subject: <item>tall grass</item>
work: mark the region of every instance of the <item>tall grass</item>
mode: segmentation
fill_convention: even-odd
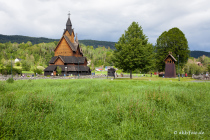
[[[128,80],[114,80],[106,79],[102,80],[92,79],[60,80],[33,80],[15,81],[14,83],[0,82],[0,139],[209,139],[209,108],[210,90],[209,92],[210,82],[201,83],[185,82],[172,82],[168,80],[162,81],[142,81],[138,79]],[[183,131],[200,132],[204,132],[204,134],[190,134],[192,135],[178,134]]]

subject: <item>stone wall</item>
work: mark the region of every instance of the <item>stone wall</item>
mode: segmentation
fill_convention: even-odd
[[[51,77],[45,76],[34,76],[36,77],[29,76],[27,77],[13,76],[13,79],[16,80],[27,80],[32,79],[30,80],[43,79],[78,79],[78,76],[49,76]],[[81,75],[83,76],[79,76],[79,79],[87,79],[102,78],[107,78],[106,75],[83,75],[85,76]],[[11,75],[4,76],[0,75],[0,80],[3,81],[8,79],[11,78]]]
[[[192,77],[193,79],[204,80],[210,80],[210,77],[208,73],[206,74],[194,75],[193,73]]]

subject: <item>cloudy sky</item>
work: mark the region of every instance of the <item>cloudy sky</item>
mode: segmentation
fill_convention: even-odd
[[[77,32],[79,40],[88,39],[104,41],[112,41],[117,42],[118,40],[124,32],[133,21],[137,22],[142,26],[144,33],[149,38],[149,42],[155,44],[157,39],[161,34],[161,33],[177,26],[185,35],[188,41],[190,50],[201,50],[210,52],[210,0],[0,0],[0,34],[9,35],[21,35],[35,37],[43,37],[57,39],[61,38],[68,16],[69,10],[71,14],[70,18],[76,34]]]

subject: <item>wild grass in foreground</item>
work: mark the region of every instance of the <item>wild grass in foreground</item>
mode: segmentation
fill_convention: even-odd
[[[210,113],[209,108],[210,90],[209,92],[210,82],[205,82],[201,83],[168,81],[142,81],[138,79],[130,80],[103,80],[87,79],[65,80],[31,80],[15,81],[14,83],[0,82],[0,139],[209,139],[209,123]],[[197,132],[197,134],[178,134],[186,131]]]

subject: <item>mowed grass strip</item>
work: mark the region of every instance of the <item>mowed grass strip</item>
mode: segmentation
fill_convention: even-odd
[[[209,92],[210,82],[199,83],[170,80],[171,79],[157,80],[147,78],[143,80],[139,78],[131,80],[121,79],[112,80],[110,79],[87,79],[65,80],[51,80],[49,79],[16,81],[11,84],[0,81],[0,139],[208,139],[209,135],[209,123],[210,113],[209,108],[210,90]],[[201,133],[203,134],[178,134],[183,131]]]

